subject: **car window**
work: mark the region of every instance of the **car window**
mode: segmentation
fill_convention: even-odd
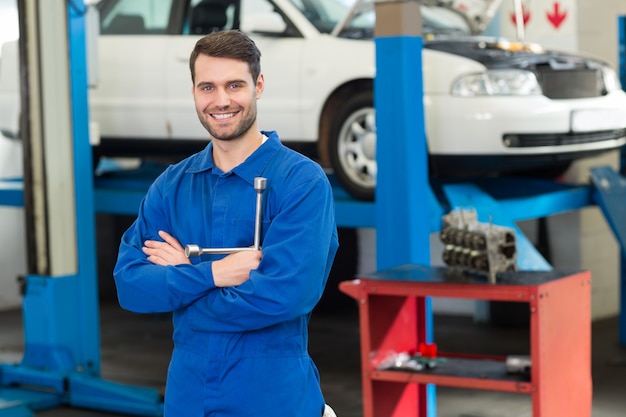
[[[277,35],[281,34],[285,35],[287,27],[286,23],[280,14],[276,12],[276,7],[268,0],[192,0],[184,21],[183,34],[199,35],[221,30],[239,29],[245,32],[252,32],[269,34],[270,32]]]
[[[334,28],[344,17],[348,13],[350,6],[353,1],[331,0],[291,0],[291,3],[300,10],[303,15],[322,33],[330,33]]]
[[[104,35],[134,35],[165,34],[167,30],[172,4],[173,0],[115,0],[101,2],[99,6],[100,14],[100,32]]]
[[[235,29],[239,27],[238,17],[239,7],[239,1],[235,0],[192,0],[185,21],[183,32],[185,34],[199,35],[221,30]]]

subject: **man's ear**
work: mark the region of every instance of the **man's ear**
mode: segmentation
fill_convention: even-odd
[[[259,99],[261,98],[263,90],[264,90],[264,76],[261,72],[258,77],[257,79],[256,86],[256,98]]]

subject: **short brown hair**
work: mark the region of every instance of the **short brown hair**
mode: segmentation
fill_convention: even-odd
[[[189,60],[192,82],[195,82],[195,63],[198,56],[202,54],[212,57],[231,58],[247,63],[249,67],[253,80],[256,82],[261,71],[260,62],[261,53],[252,39],[242,32],[238,30],[223,30],[210,33],[199,39],[196,43]]]

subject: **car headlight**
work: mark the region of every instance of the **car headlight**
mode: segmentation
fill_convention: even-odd
[[[535,76],[532,72],[518,69],[502,69],[500,70],[489,70],[485,72],[465,75],[458,78],[455,82],[452,88],[452,94],[463,97],[484,96],[527,95],[538,95],[542,94],[541,88]]]
[[[611,91],[621,90],[621,84],[619,79],[615,71],[611,68],[607,66],[602,66],[602,75],[604,83],[604,87],[607,92],[613,92]]]

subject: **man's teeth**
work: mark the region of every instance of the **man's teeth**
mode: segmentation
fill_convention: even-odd
[[[213,117],[216,119],[225,119],[233,117],[235,113],[229,113],[227,114],[213,114]]]

